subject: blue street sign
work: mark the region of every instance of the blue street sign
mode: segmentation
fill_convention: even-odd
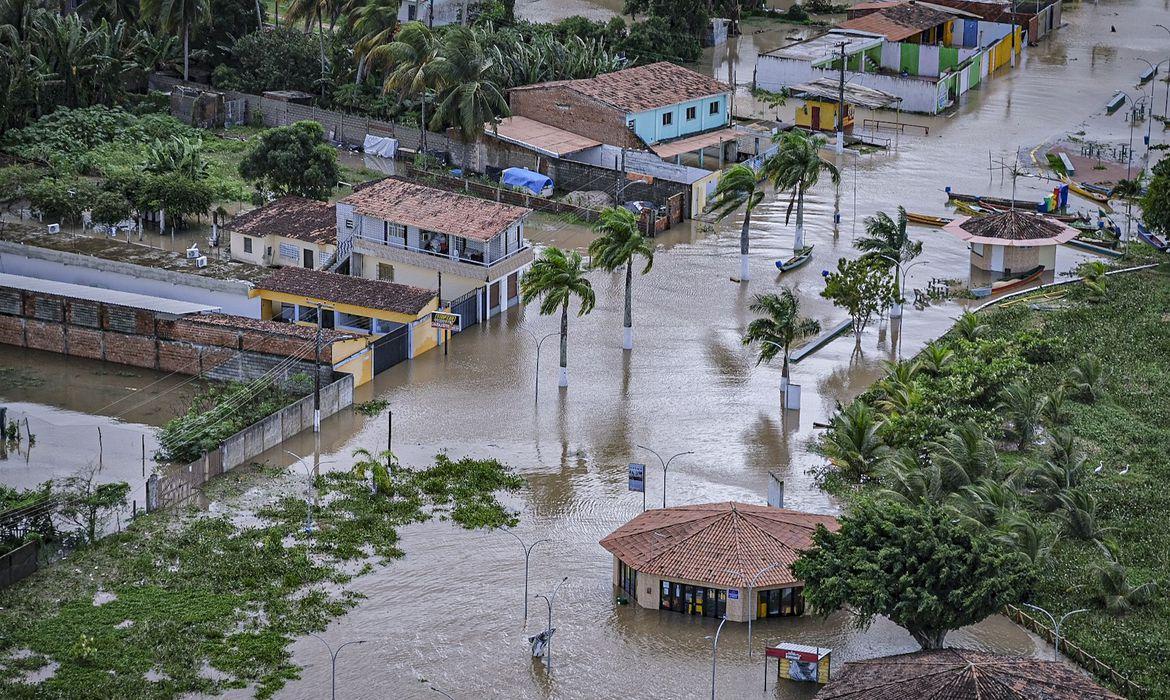
[[[645,493],[645,484],[644,480],[645,470],[645,465],[637,463],[630,463],[628,467],[628,490]]]

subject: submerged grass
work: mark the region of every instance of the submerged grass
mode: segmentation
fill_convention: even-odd
[[[230,688],[251,687],[256,697],[270,697],[300,672],[286,648],[295,636],[324,629],[329,620],[345,613],[361,596],[343,588],[353,577],[342,570],[346,562],[366,563],[362,570],[400,557],[398,528],[455,508],[485,509],[496,516],[468,520],[465,526],[502,524],[516,520],[495,501],[494,490],[516,490],[523,482],[497,461],[462,460],[477,465],[470,480],[439,466],[420,472],[396,471],[394,497],[373,493],[365,482],[349,474],[331,473],[316,479],[315,531],[305,532],[306,501],[299,497],[285,497],[259,511],[260,526],[238,527],[227,515],[213,516],[194,511],[155,514],[138,519],[127,531],[108,538],[0,593],[0,698],[171,698],[186,693],[216,694]],[[229,498],[260,479],[229,474],[218,486]],[[26,675],[52,663],[60,664],[52,676],[38,684],[25,683]],[[95,593],[112,594],[113,600],[95,606]],[[432,486],[425,490],[413,484],[418,477]],[[440,454],[439,465],[453,463]]]

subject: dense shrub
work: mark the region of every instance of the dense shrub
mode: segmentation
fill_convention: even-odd
[[[233,44],[230,63],[222,64],[215,69],[212,78],[216,87],[259,95],[269,90],[298,90],[313,93],[321,75],[319,43],[316,37],[294,29],[279,28],[246,34]]]

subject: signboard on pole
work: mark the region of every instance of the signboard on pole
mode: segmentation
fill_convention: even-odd
[[[773,473],[769,472],[769,482],[767,492],[767,505],[771,507],[780,508],[784,508],[784,481],[780,479]]]
[[[644,479],[645,469],[645,465],[637,463],[630,463],[628,467],[628,490],[632,491],[645,493],[645,483]]]
[[[460,314],[436,311],[431,313],[431,324],[432,328],[440,330],[457,330],[460,328],[461,318]]]

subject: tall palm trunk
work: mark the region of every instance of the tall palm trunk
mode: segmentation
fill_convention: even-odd
[[[568,387],[567,356],[568,313],[568,299],[563,303],[560,324],[560,362],[559,379],[558,386],[563,387]]]
[[[783,356],[782,368],[781,387],[782,391],[786,391],[789,381],[790,374],[789,371],[789,364],[790,354],[788,345],[784,345],[782,352]]]
[[[803,184],[799,184],[797,192],[797,201],[796,224],[794,243],[794,251],[804,247],[803,212],[803,203],[804,189]]]
[[[319,8],[317,12],[321,70],[321,93],[322,99],[325,95],[325,88],[326,68],[325,51],[323,33],[323,24],[321,12]]]
[[[740,242],[741,254],[741,263],[740,280],[745,281],[750,280],[749,265],[749,237],[751,210],[749,207],[745,212],[744,222],[741,228],[741,238]]]
[[[358,60],[357,69],[356,67],[355,85],[359,85],[361,84],[364,71],[364,67],[366,60],[366,54],[364,51]]]
[[[627,261],[625,280],[625,296],[623,349],[628,350],[633,350],[632,311],[632,258]]]
[[[426,118],[426,108],[427,98],[426,89],[423,89],[420,107],[421,111],[421,115],[419,149],[420,153],[426,154],[426,138],[428,130],[428,126]]]
[[[903,301],[901,297],[901,269],[899,263],[895,263],[894,288],[895,301],[891,304],[890,313],[890,318],[900,318],[902,315],[902,307]]]
[[[279,4],[280,0],[274,0],[274,25],[277,29],[280,27]]]
[[[183,33],[183,42],[184,64],[183,78],[185,82],[189,80],[189,26],[184,22]]]

